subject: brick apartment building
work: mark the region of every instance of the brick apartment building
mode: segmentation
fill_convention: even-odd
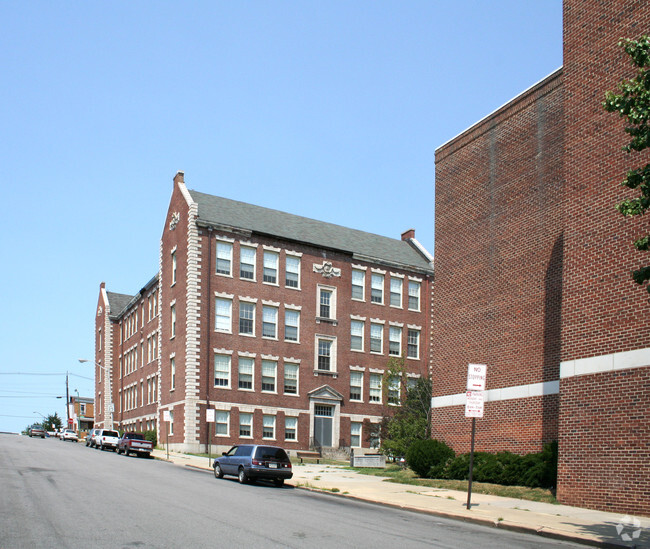
[[[650,516],[650,310],[647,293],[632,281],[629,273],[648,261],[630,242],[644,232],[643,220],[625,219],[613,208],[627,193],[619,184],[628,169],[648,163],[648,152],[628,156],[620,150],[627,141],[622,120],[602,109],[605,92],[635,72],[617,43],[621,37],[636,38],[650,31],[650,2],[621,0],[564,0],[564,66],[436,150],[436,279],[432,316],[433,436],[448,441],[458,451],[469,451],[470,420],[464,418],[464,393],[468,362],[488,364],[485,416],[477,421],[477,450],[523,452],[539,451],[545,441],[559,441],[558,498],[562,503]]]
[[[276,443],[291,451],[318,447],[366,452],[372,446],[371,425],[380,421],[386,405],[400,398],[403,386],[381,383],[390,358],[404,356],[409,381],[428,374],[429,323],[433,274],[432,258],[417,241],[411,229],[398,240],[375,235],[186,189],[183,172],[177,173],[160,243],[159,273],[133,296],[109,292],[101,283],[96,320],[96,426],[112,426],[130,430],[156,429],[163,441],[168,427],[170,448],[186,451],[205,450],[209,441],[216,452],[242,441]],[[214,412],[214,423],[206,423],[208,409]]]

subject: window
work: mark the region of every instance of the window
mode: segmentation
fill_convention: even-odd
[[[285,363],[284,368],[284,394],[298,394],[298,378],[299,364]]]
[[[299,288],[300,278],[300,264],[301,266],[300,258],[292,255],[287,255],[286,258],[285,285],[292,288]]]
[[[174,415],[173,411],[170,411],[169,414],[169,434],[172,435],[173,435]]]
[[[80,414],[81,416],[85,416],[86,414],[86,404],[84,403],[80,403]]]
[[[320,288],[320,292],[319,315],[322,318],[330,319],[332,314],[332,291],[325,289]]]
[[[170,360],[170,364],[171,374],[170,379],[171,377],[171,385],[170,390],[174,390],[175,388],[176,367],[175,363],[175,359],[173,356]]]
[[[360,270],[352,269],[352,293],[351,297],[355,300],[359,300],[363,301],[365,298],[365,294],[364,290],[365,284],[365,272]]]
[[[263,430],[262,435],[264,439],[275,439],[275,416],[269,415],[263,415]]]
[[[351,432],[350,443],[351,447],[361,447],[361,442],[362,424],[358,422],[351,422]]]
[[[383,326],[380,324],[371,323],[370,328],[370,352],[377,353],[382,353],[383,343]]]
[[[255,248],[248,247],[243,245],[240,249],[240,277],[244,279],[255,280],[255,274],[256,252]]]
[[[408,331],[407,354],[408,358],[419,358],[419,348],[420,330],[410,329]]]
[[[228,411],[216,411],[215,416],[215,434],[218,436],[228,436],[229,432],[229,423],[230,415]]]
[[[262,360],[262,392],[275,392],[276,390],[277,361]]]
[[[228,355],[215,354],[214,363],[214,387],[230,387],[230,375],[231,357]]]
[[[172,285],[176,284],[177,278],[177,258],[175,250],[171,255],[172,271]]]
[[[239,321],[239,334],[247,334],[254,335],[255,306],[255,304],[246,302],[240,302]]]
[[[331,355],[332,341],[323,339],[318,339],[318,370],[331,371]]]
[[[264,251],[263,268],[263,281],[266,283],[277,284],[277,277],[278,265],[279,257],[277,253],[268,251]]]
[[[278,309],[275,307],[267,306],[263,306],[262,333],[262,337],[277,339],[277,323]]]
[[[401,356],[401,346],[402,332],[402,328],[393,326],[389,327],[389,355],[397,356]]]
[[[364,321],[352,320],[351,323],[351,350],[359,351],[363,351],[364,337]]]
[[[285,417],[285,440],[289,440],[293,441],[297,440],[297,417]]]
[[[350,400],[362,401],[363,372],[353,371],[350,374]]]
[[[375,273],[373,273],[371,277],[371,302],[374,303],[383,304],[384,280],[384,275]]]
[[[420,293],[421,283],[413,281],[409,281],[408,288],[408,309],[413,310],[420,311]]]
[[[217,241],[216,260],[216,273],[231,276],[232,255],[233,249],[232,243]]]
[[[240,412],[239,417],[239,436],[243,438],[252,438],[252,430],[253,414]]]
[[[175,304],[171,306],[171,338],[174,338],[176,334],[176,311]]]
[[[254,359],[249,357],[239,357],[238,364],[238,385],[239,389],[252,390],[253,386]]]
[[[300,312],[296,310],[289,309],[285,309],[285,340],[290,341],[299,341],[299,334]]]
[[[389,381],[388,390],[388,403],[394,405],[400,405],[400,379],[396,376],[392,376]]]
[[[216,330],[231,333],[232,317],[232,300],[224,298],[216,298],[215,306],[216,316]]]
[[[391,277],[390,282],[390,305],[396,307],[402,307],[402,295],[403,281],[399,278]]]
[[[370,374],[369,394],[369,398],[370,402],[381,403],[381,374]]]

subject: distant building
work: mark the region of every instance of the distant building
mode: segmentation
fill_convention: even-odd
[[[94,423],[94,398],[84,397],[70,397],[70,402],[72,406],[72,411],[71,418],[73,421],[72,427],[79,432],[87,432],[93,429]]]
[[[623,219],[613,207],[628,193],[619,186],[629,168],[643,166],[650,158],[646,151],[640,155],[627,155],[620,150],[627,141],[623,121],[602,109],[605,92],[636,73],[617,43],[621,37],[637,38],[650,29],[650,3],[630,0],[564,0],[564,66],[436,150],[436,280],[432,318],[433,436],[447,441],[458,451],[469,451],[470,420],[464,418],[464,397],[468,363],[487,363],[487,400],[484,417],[477,421],[477,450],[507,450],[522,454],[541,450],[543,442],[559,440],[558,500],[567,504],[650,516],[650,310],[647,293],[632,281],[629,273],[649,260],[633,248],[631,240],[647,231],[647,220]]]
[[[160,272],[135,295],[115,294],[101,284],[96,320],[96,366],[97,425],[133,430],[158,429],[159,441],[168,438],[172,449],[202,451],[209,442],[218,450],[243,441],[276,443],[292,451],[314,448],[364,452],[373,447],[372,426],[380,422],[385,406],[399,401],[405,389],[393,381],[381,388],[389,359],[404,357],[409,383],[428,375],[428,354],[430,303],[433,275],[432,258],[417,241],[412,229],[397,240],[186,189],[182,172],[177,173],[160,243]]]

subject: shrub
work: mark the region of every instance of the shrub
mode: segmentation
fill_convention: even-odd
[[[144,432],[144,435],[145,439],[152,442],[154,447],[157,445],[157,432],[154,428],[154,430],[149,430]]]
[[[423,440],[417,440],[410,445],[406,453],[406,460],[410,468],[420,477],[427,477],[432,467],[438,467],[446,462],[455,455],[452,449],[444,442],[433,439],[427,439]]]

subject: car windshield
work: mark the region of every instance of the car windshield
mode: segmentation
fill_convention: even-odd
[[[103,436],[117,437],[119,436],[117,432],[115,431],[105,431],[101,434],[103,434]]]
[[[289,459],[285,451],[281,448],[264,446],[257,447],[256,456],[259,459],[263,459],[267,460],[272,459],[284,461]]]

